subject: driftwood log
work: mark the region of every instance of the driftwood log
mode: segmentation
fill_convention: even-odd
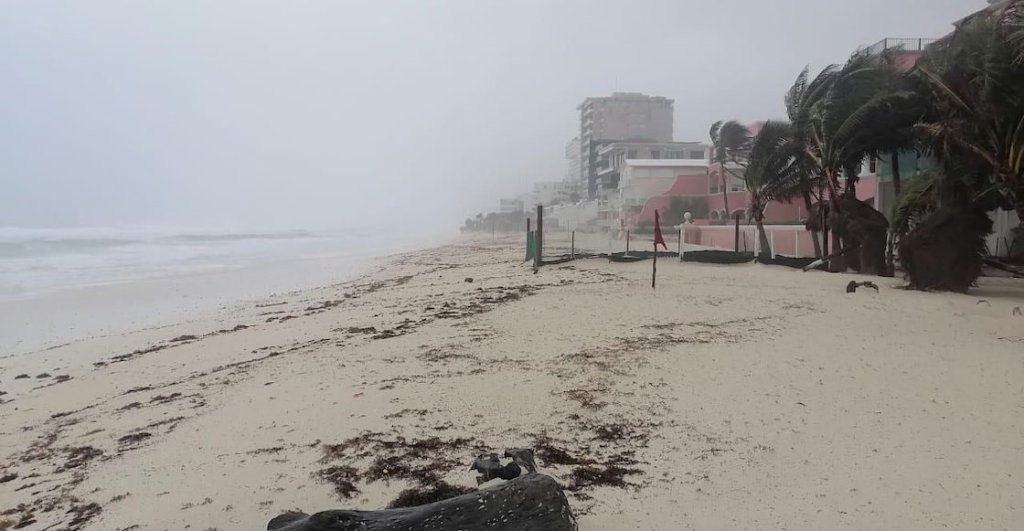
[[[468,494],[417,507],[372,511],[330,510],[310,515],[294,512],[280,515],[269,522],[267,531],[446,531],[469,530],[514,531],[577,531],[577,526],[564,493],[555,480],[546,474],[530,473],[503,484]]]

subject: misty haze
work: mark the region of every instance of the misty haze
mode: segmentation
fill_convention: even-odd
[[[1024,225],[1024,0],[734,0],[729,2],[480,0],[75,2],[11,0],[0,10],[0,530],[387,530],[1017,529],[1024,524],[1024,416]]]

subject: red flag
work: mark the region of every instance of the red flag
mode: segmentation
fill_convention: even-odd
[[[667,245],[664,239],[660,225],[660,213],[656,210],[655,211],[654,243],[656,248],[658,244],[662,245],[667,251]]]

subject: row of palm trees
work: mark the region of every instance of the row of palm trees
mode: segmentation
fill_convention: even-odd
[[[805,68],[784,98],[789,121],[767,121],[753,134],[736,121],[717,122],[710,130],[717,164],[744,182],[750,197],[749,212],[758,229],[762,251],[769,248],[762,221],[768,202],[802,200],[812,215],[807,227],[812,230],[832,229],[832,250],[816,248],[818,255],[841,255],[853,269],[881,275],[891,271],[892,243],[898,241],[899,256],[913,286],[924,288],[964,290],[978,277],[971,269],[966,279],[933,278],[945,265],[975,261],[980,275],[979,241],[992,229],[977,216],[998,207],[1013,209],[1024,219],[1024,0],[1013,0],[1005,6],[961,24],[953,34],[929,46],[912,70],[899,69],[894,52],[854,54],[845,64],[829,66],[812,78]],[[857,178],[862,162],[870,157],[890,159],[897,207],[883,215],[856,198]],[[906,187],[899,166],[899,153],[911,151],[932,158],[937,169],[914,177]],[[944,235],[968,240],[954,244],[934,244]]]

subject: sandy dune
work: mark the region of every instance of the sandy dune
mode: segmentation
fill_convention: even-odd
[[[465,243],[387,258],[376,272],[357,281],[291,294],[222,313],[217,319],[94,339],[0,362],[0,391],[0,521],[29,522],[23,529],[157,530],[264,529],[268,519],[288,509],[380,508],[417,483],[474,486],[468,463],[480,448],[535,446],[544,469],[565,484],[582,530],[655,529],[1015,529],[1024,519],[1024,320],[1012,310],[1024,306],[1024,281],[986,279],[967,296],[901,291],[897,280],[883,279],[881,292],[844,293],[850,277],[754,265],[723,267],[659,261],[659,289],[649,289],[650,263],[616,264],[594,259],[544,268],[537,274],[521,262],[521,243],[510,241]]]

